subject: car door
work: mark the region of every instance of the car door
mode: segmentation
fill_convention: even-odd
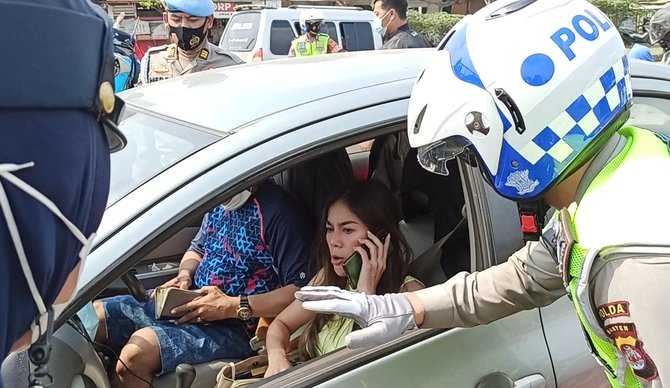
[[[344,349],[316,359],[297,369],[264,382],[263,386],[376,387],[407,387],[411,386],[432,387],[474,387],[485,378],[494,379],[495,386],[538,387],[555,387],[552,365],[544,339],[539,309],[519,313],[488,325],[465,329],[437,330],[417,330],[387,344],[370,349],[352,350]],[[482,228],[480,221],[486,219],[488,210],[487,193],[478,171],[463,165],[460,170],[465,183],[470,228],[472,245],[474,269],[483,269],[492,264],[500,244],[491,244],[486,236],[491,236],[491,227]],[[341,127],[354,125],[340,118],[336,124]],[[508,385],[498,385],[502,379]]]

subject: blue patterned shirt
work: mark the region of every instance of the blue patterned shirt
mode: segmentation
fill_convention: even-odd
[[[233,211],[226,211],[220,204],[204,216],[200,229],[189,249],[202,255],[202,260],[195,273],[194,286],[198,288],[211,285],[219,286],[223,292],[230,296],[260,294],[291,284],[301,287],[308,282],[307,269],[309,247],[311,236],[307,223],[300,208],[283,189],[272,183],[264,183],[243,206]]]

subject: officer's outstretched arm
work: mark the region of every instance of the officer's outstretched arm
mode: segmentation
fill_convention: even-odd
[[[431,328],[467,327],[490,322],[522,310],[549,304],[565,293],[556,264],[543,243],[531,243],[516,253],[506,262],[483,271],[470,274],[465,272],[458,274],[442,284],[407,294],[368,295],[341,290],[336,287],[306,287],[296,293],[296,298],[302,300],[304,309],[325,313],[335,313],[354,319],[363,329],[352,333],[346,338],[349,347],[365,347],[384,343],[415,327]]]

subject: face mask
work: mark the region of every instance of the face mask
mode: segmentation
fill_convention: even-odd
[[[206,20],[200,28],[177,27],[169,26],[170,34],[174,33],[178,39],[178,47],[186,51],[190,51],[196,48],[203,42],[206,32],[205,30]]]
[[[250,198],[251,194],[250,190],[245,190],[235,195],[223,204],[224,209],[227,211],[233,211],[239,208],[245,204],[249,198]]]
[[[46,306],[40,294],[29,265],[16,222],[13,215],[9,201],[4,190],[0,190],[0,207],[4,216],[11,239],[14,244],[19,261],[33,299],[37,307],[39,315],[32,324],[30,328],[31,334],[31,345],[43,337],[40,341],[40,345],[46,353],[36,367],[37,372],[31,373],[31,385],[49,373],[45,368],[49,358],[49,338],[53,329],[53,321],[67,306],[74,297],[74,291],[65,303],[54,304],[50,309]],[[78,276],[83,269],[85,260],[89,253],[95,234],[93,234],[87,239],[79,229],[65,217],[55,204],[48,198],[28,184],[14,175],[13,172],[32,167],[34,163],[30,162],[20,165],[7,163],[0,165],[0,176],[28,195],[35,199],[51,211],[56,217],[60,219],[75,237],[83,244],[79,254],[80,261]],[[37,380],[33,379],[33,373]]]
[[[375,27],[375,31],[383,38],[385,37],[387,32],[388,27],[388,23],[385,27],[383,24],[383,21],[389,14],[391,10],[389,10],[381,17],[375,17],[375,23],[374,21]]]

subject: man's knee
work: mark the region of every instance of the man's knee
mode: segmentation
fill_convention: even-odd
[[[116,366],[116,372],[122,381],[128,378],[134,374],[139,376],[144,379],[150,378],[152,374],[159,370],[161,366],[160,359],[160,348],[157,336],[152,328],[144,328],[135,332],[123,348],[119,357],[119,361]]]

